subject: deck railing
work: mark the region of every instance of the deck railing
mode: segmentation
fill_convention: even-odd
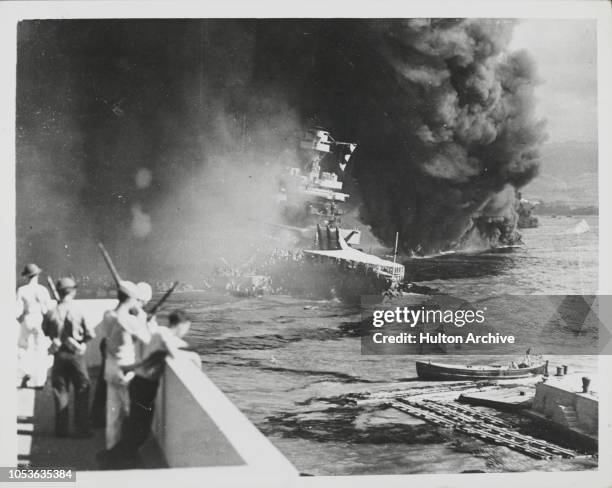
[[[291,486],[298,478],[298,471],[283,455],[214,384],[197,366],[187,360],[169,359],[162,378],[157,400],[153,434],[170,468],[164,469],[113,471],[90,471],[79,473],[79,484],[97,485],[113,478],[120,479],[122,485],[126,486],[133,482],[142,485],[152,482],[156,485],[171,484],[180,479],[180,486],[203,486],[209,480],[212,484],[227,486],[260,486],[264,487]],[[99,323],[105,311],[117,304],[115,300],[80,300],[89,319],[95,324]],[[90,366],[95,366],[101,362],[96,342],[90,346],[87,358]]]

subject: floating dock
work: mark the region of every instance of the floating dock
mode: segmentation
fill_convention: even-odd
[[[453,402],[445,402],[429,400],[412,400],[404,398],[396,398],[388,404],[398,410],[438,426],[447,427],[487,442],[504,446],[537,459],[574,458],[585,456],[577,452],[540,439],[517,432],[517,427],[512,423],[493,415],[488,414],[471,407]]]
[[[531,408],[535,392],[533,388],[523,387],[518,388],[512,388],[479,392],[462,393],[457,400],[462,403],[490,407],[505,411],[515,411]]]

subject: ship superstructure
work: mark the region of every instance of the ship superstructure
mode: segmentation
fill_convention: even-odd
[[[343,142],[334,140],[328,131],[320,128],[315,128],[307,130],[300,142],[300,147],[303,160],[301,166],[288,168],[286,172],[280,179],[279,183],[280,190],[279,199],[283,205],[283,214],[288,224],[296,226],[313,225],[324,219],[331,225],[341,226],[341,217],[345,211],[344,206],[350,196],[344,189],[349,160],[357,147],[357,143]],[[358,244],[359,232],[353,235],[353,244]]]
[[[302,168],[289,168],[287,173],[280,179],[280,198],[286,223],[292,226],[310,227],[314,236],[314,245],[309,249],[303,249],[304,256],[310,260],[331,264],[344,269],[353,270],[359,274],[375,276],[380,280],[389,284],[402,282],[405,271],[403,265],[394,261],[386,260],[358,249],[361,242],[361,231],[357,228],[344,228],[341,223],[350,194],[344,189],[348,179],[348,164],[357,147],[357,143],[336,141],[327,130],[317,127],[306,131],[300,145],[304,157]]]

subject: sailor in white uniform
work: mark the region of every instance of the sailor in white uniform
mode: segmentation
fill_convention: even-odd
[[[42,327],[43,316],[54,305],[47,289],[38,283],[38,277],[42,270],[35,264],[31,263],[25,266],[21,274],[27,283],[17,289],[17,300],[18,320],[20,328],[18,343],[18,368],[22,387],[29,386],[37,388],[44,386],[51,363],[51,357],[48,351],[51,341],[43,334]]]
[[[106,312],[100,328],[101,333],[106,337],[106,356],[104,376],[107,384],[106,425],[106,446],[108,450],[118,442],[122,434],[122,425],[129,412],[129,399],[128,386],[134,375],[134,372],[124,372],[120,366],[134,364],[136,357],[135,338],[144,343],[148,343],[150,339],[150,333],[147,326],[147,317],[142,308],[151,297],[150,286],[142,283],[138,285],[128,281],[121,281],[119,288],[119,304],[115,310]]]

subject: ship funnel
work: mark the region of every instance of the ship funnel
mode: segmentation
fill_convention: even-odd
[[[327,240],[319,224],[317,224],[317,234],[318,246],[320,250],[326,250],[327,248]]]

